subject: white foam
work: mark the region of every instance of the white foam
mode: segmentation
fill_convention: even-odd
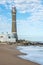
[[[43,65],[43,47],[35,46],[18,46],[17,49],[18,49],[22,52],[28,54],[26,55],[20,55],[18,56],[24,59],[28,60],[39,63],[39,64]]]

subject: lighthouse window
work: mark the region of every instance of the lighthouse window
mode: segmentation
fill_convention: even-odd
[[[9,39],[12,37],[8,36]]]

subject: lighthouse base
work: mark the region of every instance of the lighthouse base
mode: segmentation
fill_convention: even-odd
[[[12,38],[15,38],[16,42],[18,40],[17,37],[17,33],[12,33]]]

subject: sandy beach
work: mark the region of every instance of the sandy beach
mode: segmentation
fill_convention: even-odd
[[[39,64],[29,61],[22,59],[18,57],[16,56],[24,53],[22,53],[17,50],[15,45],[0,45],[0,65],[39,65]]]

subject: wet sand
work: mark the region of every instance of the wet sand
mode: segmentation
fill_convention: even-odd
[[[24,53],[22,53],[17,50],[15,45],[0,45],[0,65],[39,65],[39,64],[29,61],[22,59],[18,57],[16,56]]]

